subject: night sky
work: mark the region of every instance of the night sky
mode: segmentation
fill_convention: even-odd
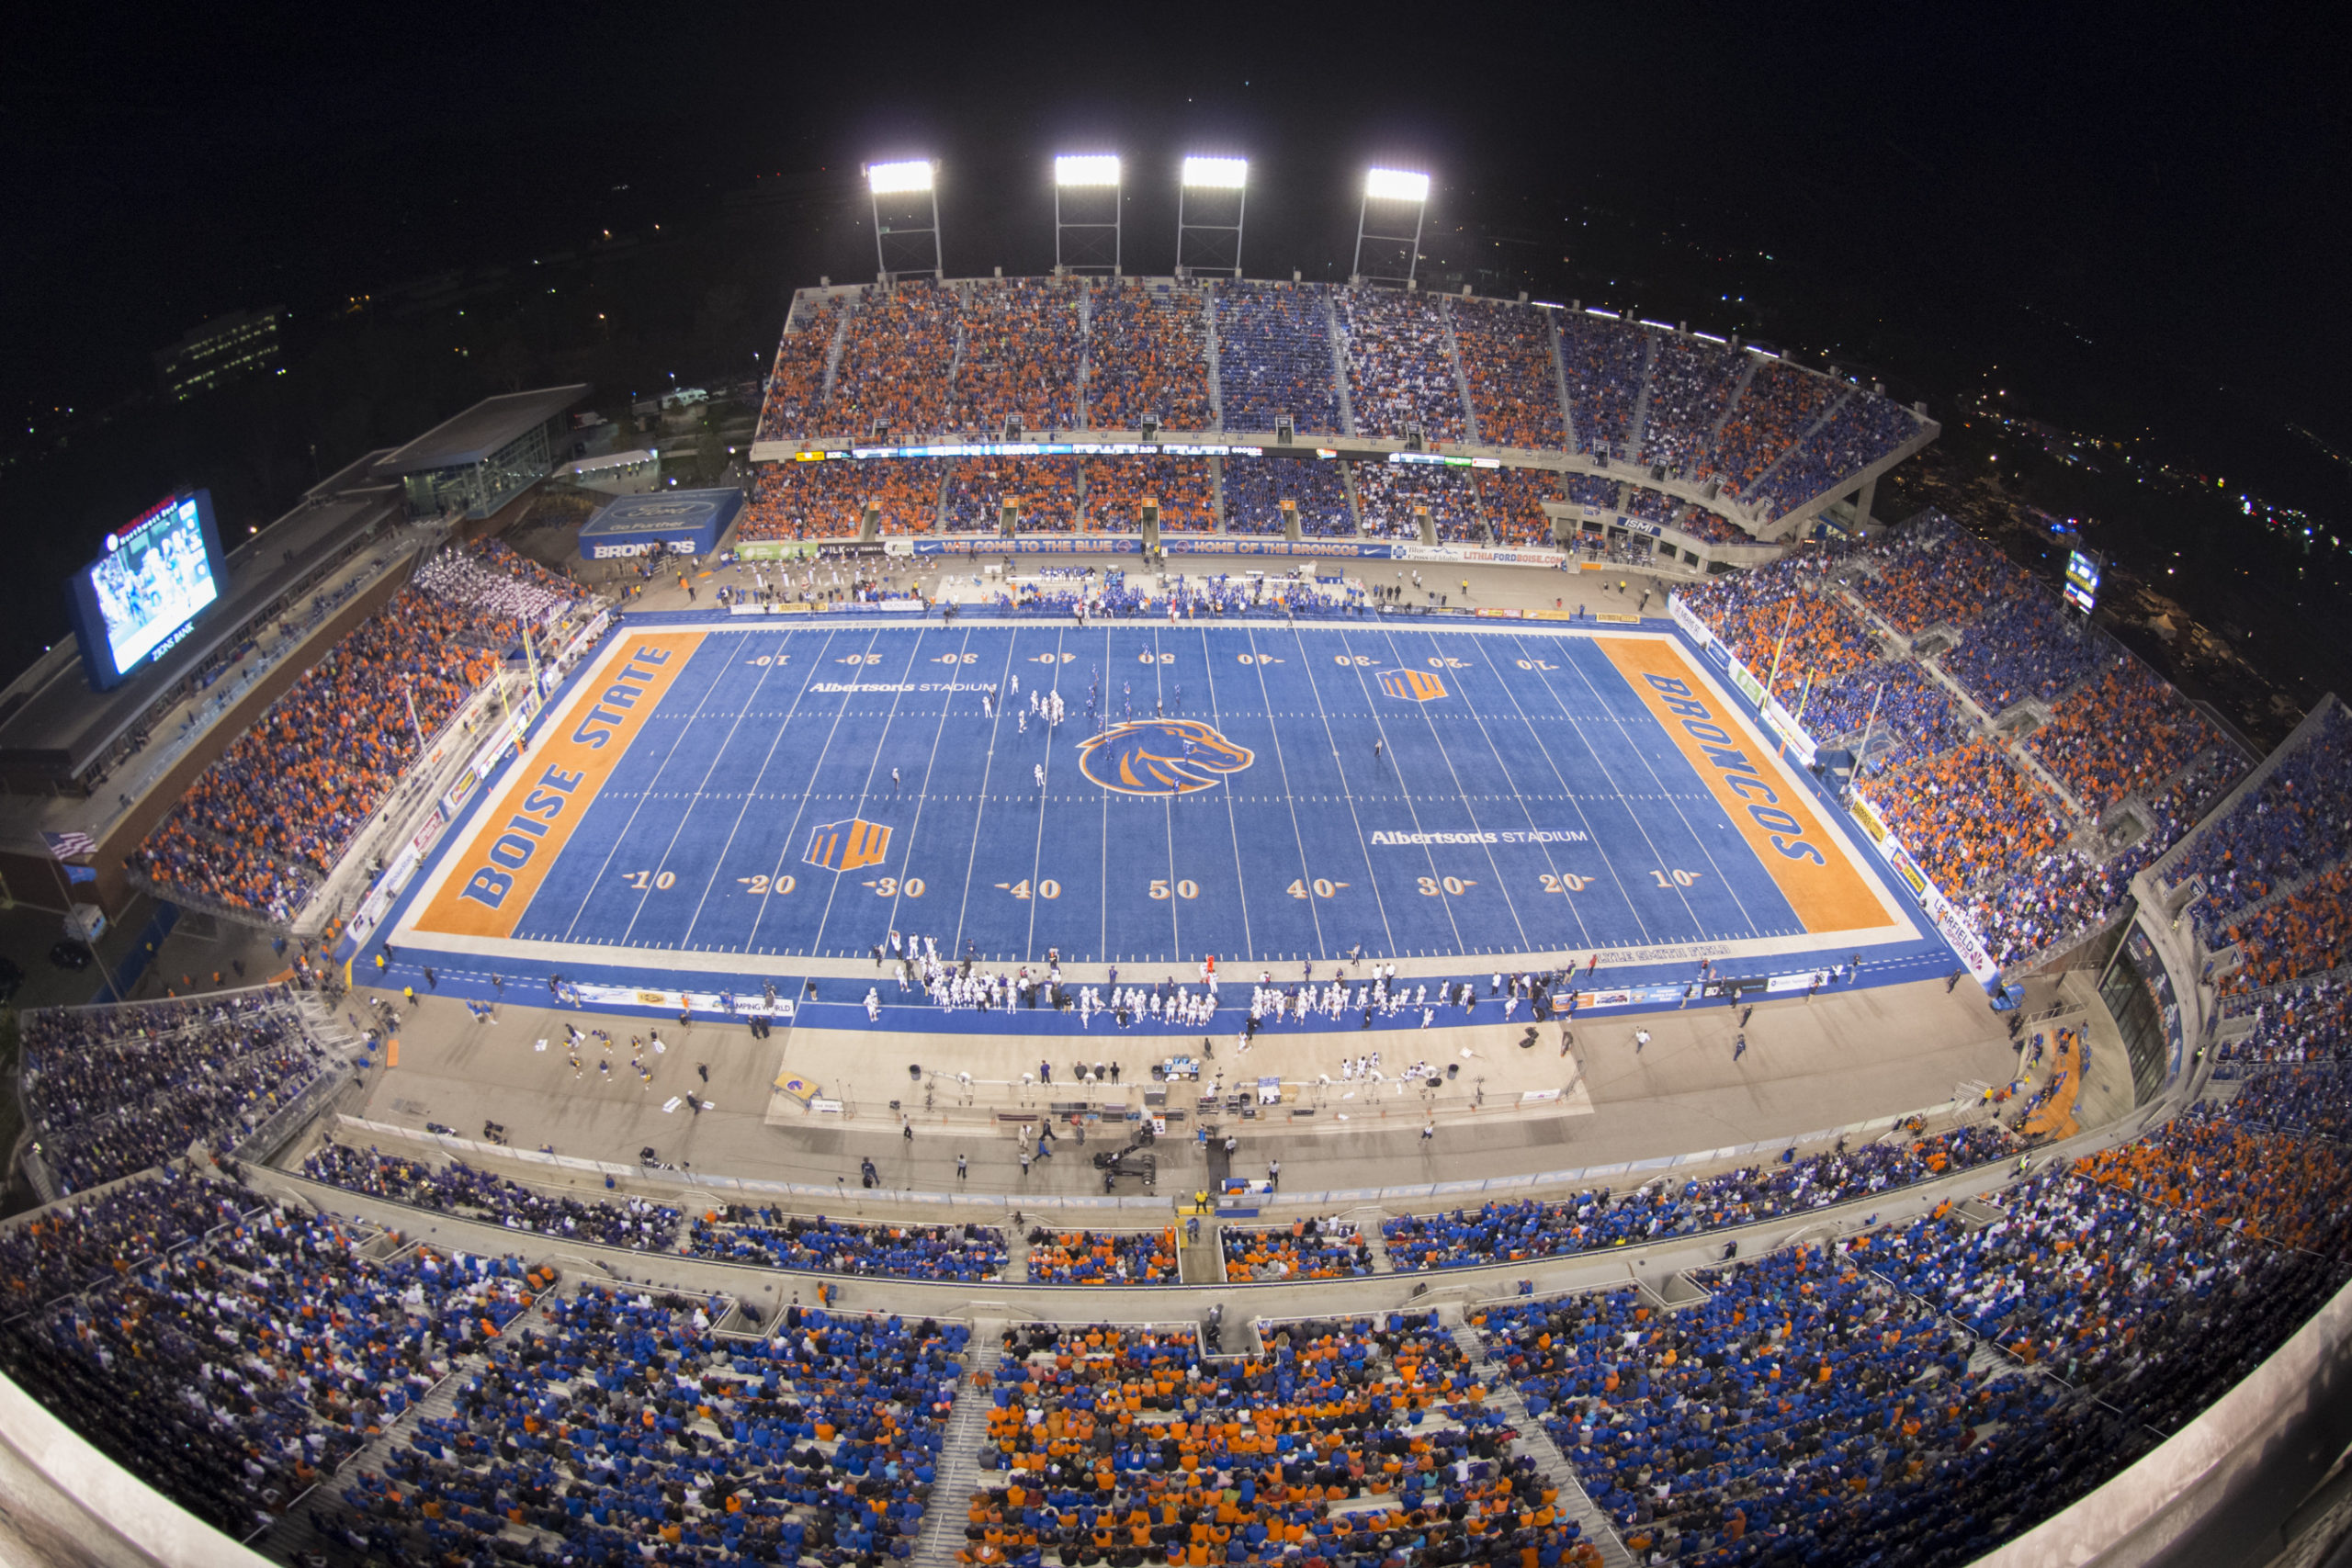
[[[65,10],[13,37],[3,96],[10,194],[0,303],[0,406],[39,425],[145,392],[150,353],[210,313],[282,302],[300,333],[347,296],[628,233],[715,225],[722,194],[764,179],[803,194],[750,309],[768,344],[794,284],[872,275],[854,171],[869,156],[936,155],[949,274],[1041,272],[1051,261],[1049,155],[1110,149],[1128,157],[1128,270],[1164,272],[1173,254],[1173,164],[1187,150],[1250,155],[1250,272],[1344,274],[1361,168],[1377,161],[1430,169],[1432,254],[1481,252],[1534,290],[1756,335],[1867,369],[1949,420],[1954,390],[1997,374],[2041,415],[2109,434],[2161,431],[2190,459],[2352,524],[2352,473],[2288,425],[2350,452],[2342,24],[2307,8],[1794,6],[1362,10],[965,7],[952,22],[922,9],[687,6],[266,7]],[[113,494],[64,519],[58,487],[27,486],[22,463],[0,474],[0,537],[31,547],[62,527],[95,537]],[[195,446],[173,457],[184,482],[208,482]]]

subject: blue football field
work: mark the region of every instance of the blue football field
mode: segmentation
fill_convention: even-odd
[[[660,965],[662,953],[864,960],[895,931],[991,963],[1277,964],[1340,957],[1552,957],[1671,950],[1835,954],[1872,943],[1924,950],[1882,874],[1792,764],[1780,764],[1687,648],[1658,634],[1603,636],[1510,621],[1431,632],[1380,625],[895,624],[842,621],[795,626],[629,626],[560,694],[542,747],[471,807],[411,912],[411,940],[472,951]],[[1636,680],[1629,659],[1684,670],[1693,698],[1661,710],[1671,679]],[[1843,902],[1790,880],[1795,871],[1844,878]],[[1720,773],[1729,754],[1756,777],[1726,795]],[[1055,693],[1066,706],[1057,728],[1031,705]]]

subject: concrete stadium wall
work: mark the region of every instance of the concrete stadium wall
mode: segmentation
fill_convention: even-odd
[[[94,1448],[11,1381],[0,1377],[0,1560],[12,1564],[45,1563],[77,1568],[263,1568],[270,1561],[196,1518]]]

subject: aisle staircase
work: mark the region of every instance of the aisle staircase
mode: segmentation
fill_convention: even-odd
[[[912,1568],[954,1568],[965,1542],[964,1531],[968,1517],[968,1499],[980,1484],[977,1459],[992,1401],[970,1382],[969,1372],[984,1371],[992,1373],[1003,1342],[1005,1320],[976,1319],[973,1336],[967,1348],[966,1377],[946,1427],[939,1466],[926,1506],[921,1532],[909,1561]]]
[[[1452,1329],[1453,1337],[1475,1366],[1480,1367],[1488,1405],[1500,1410],[1509,1425],[1518,1433],[1521,1450],[1535,1460],[1538,1470],[1558,1489],[1557,1506],[1580,1525],[1584,1539],[1595,1543],[1607,1568],[1634,1568],[1634,1560],[1617,1534],[1609,1518],[1581,1485],[1568,1461],[1537,1418],[1532,1416],[1505,1369],[1489,1356],[1476,1330],[1465,1325]]]

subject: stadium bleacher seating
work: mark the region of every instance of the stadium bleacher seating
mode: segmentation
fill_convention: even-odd
[[[1667,468],[1670,474],[1697,474],[1701,457],[1711,446],[1715,427],[1726,412],[1752,356],[1684,334],[1661,335],[1649,380],[1640,462]]]
[[[941,487],[949,461],[932,458],[898,458],[890,460],[791,462],[761,465],[735,536],[741,541],[855,538],[861,535],[865,509],[875,508],[878,535],[929,534],[937,526]]]
[[[1485,511],[1498,545],[1548,546],[1554,543],[1554,524],[1542,511],[1543,502],[1566,501],[1566,493],[1556,472],[1541,469],[1490,469],[1476,475]]]
[[[267,987],[200,998],[34,1012],[24,1015],[22,1089],[28,1122],[43,1139],[43,1155],[66,1191],[78,1191],[185,1156],[193,1141],[224,1151],[295,1097],[326,1066],[325,1055],[303,1028],[287,992]]]
[[[1431,464],[1358,463],[1353,474],[1363,532],[1369,537],[1419,540],[1419,513],[1425,508],[1440,542],[1487,543],[1483,522],[1478,513],[1477,492],[1471,468]]]
[[[1262,1352],[1210,1359],[1192,1333],[1138,1326],[1025,1325],[1010,1335],[994,1374],[982,1485],[971,1495],[962,1562],[980,1565],[1060,1560],[1244,1564],[1317,1562],[1337,1568],[1401,1562],[1408,1542],[1418,1562],[1458,1563],[1534,1561],[1564,1568],[1596,1568],[1600,1558],[1557,1506],[1555,1487],[1521,1454],[1461,1348],[1429,1312],[1269,1325]]]
[[[839,295],[803,295],[790,311],[766,385],[757,434],[762,441],[849,434],[828,423],[825,417],[825,375],[843,311],[842,300]]]
[[[1618,459],[1629,456],[1633,419],[1651,344],[1648,331],[1603,313],[1570,311],[1558,316],[1560,341],[1577,450]]]
[[[1085,502],[1088,525],[1092,531],[1136,534],[1142,531],[1144,501],[1157,500],[1159,526],[1165,532],[1213,532],[1216,527],[1216,479],[1208,457],[1092,457],[1084,460]]]
[[[1081,285],[1072,278],[981,280],[972,285],[961,314],[963,340],[956,360],[945,430],[992,439],[1015,418],[1029,431],[1073,429],[1079,425],[1079,388],[1082,338],[1080,329]]]
[[[254,1193],[224,1189],[243,1221],[7,1328],[0,1342],[8,1374],[109,1456],[195,1515],[242,1539],[266,1524],[345,1461],[525,1308],[548,1279],[510,1258],[458,1257],[412,1246],[377,1262],[366,1254],[374,1234],[323,1218],[264,1206]]]
[[[2080,682],[2109,650],[2102,637],[2065,611],[2054,594],[2027,589],[1996,603],[1968,627],[1961,643],[1939,657],[1941,667],[1954,677],[1987,714],[1997,716],[2016,703],[2032,698],[2048,704]]]
[[[1758,479],[1797,444],[1843,389],[1821,377],[1805,373],[1775,358],[1759,363],[1724,421],[1713,449],[1704,456],[1703,473],[1721,477],[1728,492],[1747,496]]]
[[[2167,879],[2175,887],[2199,875],[2207,881],[2206,909],[2231,910],[2256,902],[2291,882],[2342,859],[2352,843],[2352,716],[2338,704],[2329,705],[2302,744],[2278,760],[2277,766],[2227,814],[2204,826],[2188,843]]]
[[[2165,780],[2221,739],[2218,730],[2176,690],[2129,653],[2109,647],[2102,672],[2069,694],[2052,724],[2035,732],[2026,743],[2034,755],[2096,817],[2124,795]]]
[[[1431,442],[1458,442],[1467,439],[1461,388],[1453,371],[1446,318],[1417,295],[1363,285],[1339,289],[1337,300],[1346,353],[1351,412],[1359,436],[1402,438],[1417,428]]]
[[[874,1562],[905,1552],[925,1513],[968,1330],[962,1324],[859,1317],[788,1306],[767,1338],[718,1337],[725,1301],[622,1291],[600,1283],[548,1303],[545,1326],[487,1345],[482,1367],[466,1376],[448,1416],[422,1417],[379,1470],[363,1470],[340,1489],[359,1543],[420,1555],[488,1558],[503,1533],[526,1525],[577,1561],[609,1562],[660,1553],[679,1561]]]
[[[977,1281],[1001,1278],[1008,1257],[1004,1234],[991,1226],[864,1224],[780,1213],[775,1209],[738,1210],[723,1214],[712,1211],[695,1218],[682,1250],[692,1255],[771,1268],[873,1277]]]
[[[134,866],[160,887],[278,921],[288,920],[405,773],[421,749],[420,735],[433,737],[492,674],[521,637],[522,622],[491,605],[471,578],[468,598],[449,599],[408,585],[310,670],[205,772],[134,854]]]
[[[927,279],[900,280],[892,289],[866,288],[844,329],[825,420],[832,431],[857,440],[868,439],[877,423],[899,439],[941,434],[949,428],[952,375],[963,310],[960,292]]]
[[[1566,450],[1566,435],[1560,407],[1560,382],[1553,350],[1551,313],[1539,307],[1466,298],[1451,302],[1451,311],[1465,383],[1483,442],[1494,446],[1551,451]]]
[[[1765,518],[1778,518],[1885,457],[1917,433],[1917,422],[1900,404],[1850,389],[1831,413],[1747,494],[1762,502]]]
[[[1239,283],[1221,287],[1214,295],[1223,428],[1237,432],[1272,432],[1285,416],[1301,431],[1338,432],[1340,426],[1333,371],[1329,288],[1318,284]]]
[[[1080,459],[1066,457],[1023,457],[947,459],[945,515],[948,531],[961,533],[995,533],[1006,504],[1017,505],[1021,532],[1074,532],[1080,525]]]
[[[1725,1229],[1835,1204],[2002,1158],[2012,1146],[2005,1128],[1979,1124],[1935,1136],[1869,1145],[1697,1178],[1664,1177],[1623,1192],[1603,1187],[1558,1201],[1492,1201],[1473,1211],[1398,1216],[1383,1223],[1383,1235],[1392,1266],[1398,1272],[1519,1262]]]
[[[1170,431],[1206,431],[1216,427],[1208,378],[1203,296],[1198,285],[1127,279],[1095,285],[1089,306],[1086,387],[1090,424],[1101,429],[1138,430],[1146,418],[1157,419]]]
[[[1346,537],[1356,533],[1340,464],[1335,461],[1300,460],[1279,457],[1229,457],[1223,460],[1223,496],[1228,532],[1281,536],[1286,528],[1282,502],[1294,503],[1303,537]]]
[[[1885,549],[1875,553],[1880,571],[1859,578],[1853,585],[1856,594],[1901,635],[1913,638],[1938,624],[1963,626],[2007,598],[2015,569],[1943,514],[1930,511],[1906,524]]]
[[[1051,1232],[1041,1227],[1029,1232],[1028,1276],[1031,1282],[1101,1286],[1173,1283],[1178,1280],[1177,1250],[1173,1228],[1147,1231],[1080,1230]]]
[[[640,1251],[671,1251],[675,1245],[680,1212],[639,1199],[580,1201],[559,1193],[542,1192],[455,1159],[438,1167],[425,1159],[357,1149],[329,1141],[303,1159],[301,1174],[334,1186],[426,1210],[489,1220],[510,1229]]]
[[[1326,1280],[1369,1276],[1374,1270],[1370,1247],[1352,1225],[1320,1217],[1299,1217],[1287,1226],[1256,1228],[1232,1224],[1223,1226],[1220,1237],[1226,1280],[1236,1282],[1296,1280]]]

